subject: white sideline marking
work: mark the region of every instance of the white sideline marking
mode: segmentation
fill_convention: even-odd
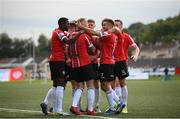
[[[27,113],[31,113],[42,114],[42,112],[40,111],[27,110],[17,109],[4,108],[0,108],[0,111],[15,112]],[[94,116],[84,115],[80,115],[80,117],[84,117],[93,118],[106,119],[116,119],[118,118],[113,118],[101,116]],[[70,115],[71,115],[71,114],[70,113]],[[72,114],[72,116],[73,116],[73,115]]]
[[[29,110],[15,109],[5,108],[0,108],[0,111],[4,111],[13,112],[18,112],[31,113],[39,113],[37,114],[41,113],[41,111],[37,111]]]
[[[80,115],[83,117],[93,118],[104,119],[118,119],[116,118],[107,117],[101,116],[94,116],[84,115]]]

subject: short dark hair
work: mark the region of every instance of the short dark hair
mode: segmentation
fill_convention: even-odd
[[[61,17],[62,18],[59,18],[58,23],[59,27],[62,23],[63,24],[69,19],[65,17]]]
[[[112,19],[106,18],[104,19],[103,19],[101,24],[102,26],[104,22],[107,22],[113,25],[114,27],[114,21]]]
[[[95,24],[95,20],[92,19],[88,19],[87,22],[89,23],[90,22]]]
[[[122,26],[123,24],[122,20],[118,19],[114,20],[116,22],[120,22]]]

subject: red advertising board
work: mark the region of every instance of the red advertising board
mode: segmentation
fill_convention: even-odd
[[[175,74],[176,74],[180,75],[180,67],[176,67],[176,69]]]
[[[18,67],[10,69],[10,81],[18,80],[22,80],[23,78],[23,68],[21,67]]]

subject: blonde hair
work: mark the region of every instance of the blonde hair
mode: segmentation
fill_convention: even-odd
[[[86,21],[86,19],[84,18],[80,18],[76,21],[81,22]]]

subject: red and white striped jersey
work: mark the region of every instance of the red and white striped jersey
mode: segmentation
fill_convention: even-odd
[[[72,62],[72,68],[81,67],[87,65],[91,63],[88,52],[88,48],[93,46],[91,37],[85,33],[83,33],[83,35],[82,33],[76,41],[75,41],[74,45],[71,45],[70,51],[70,55]]]

